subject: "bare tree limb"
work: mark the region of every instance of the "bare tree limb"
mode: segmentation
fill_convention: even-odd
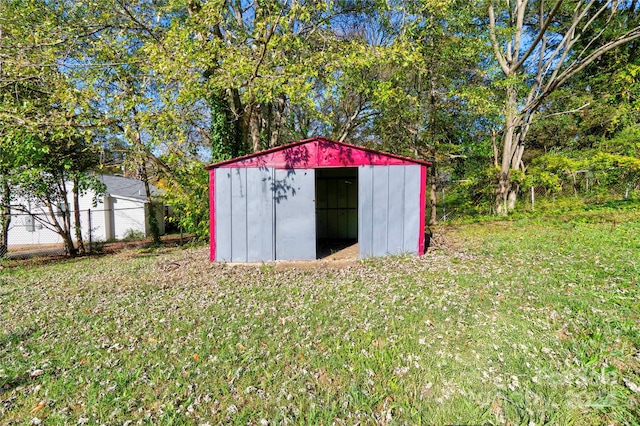
[[[493,2],[490,2],[488,10],[489,16],[489,30],[491,42],[496,58],[503,72],[506,76],[510,75],[510,68],[502,54],[499,46],[496,34],[496,26],[494,10],[493,6]]]
[[[523,111],[534,111],[550,93],[580,72],[601,56],[609,51],[614,49],[636,39],[640,39],[640,25],[621,37],[602,46],[593,52],[577,65],[573,64],[562,72],[554,79],[549,81],[537,98],[524,106]]]
[[[546,19],[542,25],[537,36],[533,41],[528,49],[511,69],[515,71],[518,70],[531,54],[545,36],[546,31],[551,23],[557,12],[564,0],[558,0],[551,11],[547,15]],[[541,23],[543,18],[543,12],[540,15]],[[543,4],[542,6],[542,2],[540,6],[542,12]]]
[[[591,102],[588,102],[583,105],[577,108],[569,110],[554,113],[548,114],[539,117],[538,116],[536,120],[532,120],[531,123],[532,124],[539,122],[550,117],[564,115],[568,114],[572,114],[580,111],[591,105]]]

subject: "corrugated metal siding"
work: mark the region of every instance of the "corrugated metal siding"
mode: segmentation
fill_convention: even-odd
[[[391,253],[400,253],[405,252],[404,247],[404,233],[405,189],[406,185],[405,178],[406,167],[388,167],[389,196],[388,207],[388,218],[389,228],[387,234],[387,250]],[[420,195],[416,192],[415,197]]]
[[[394,219],[394,223],[388,223],[389,213],[389,189],[390,183],[388,179],[389,175],[389,166],[373,166],[372,173],[372,187],[373,191],[372,202],[372,237],[373,255],[383,255],[389,252],[388,247],[388,242],[389,226],[393,228],[398,219]],[[400,189],[402,182],[397,182],[394,186],[394,190]]]
[[[421,220],[420,215],[424,213],[420,203],[420,193],[421,187],[424,183],[421,180],[421,170],[422,166],[417,165],[415,166],[403,166],[405,171],[404,182],[404,212],[403,210],[404,225],[403,252],[421,254],[423,253],[418,253],[420,241],[424,234],[424,229],[421,229]]]
[[[216,252],[216,259],[220,261],[231,261],[232,257],[231,253],[232,249],[232,236],[231,231],[232,227],[231,204],[231,175],[234,169],[215,169],[215,224]]]
[[[274,191],[275,216],[276,260],[309,260],[316,259],[316,226],[315,197],[315,169],[290,169],[288,170],[275,170]]]
[[[217,261],[252,262],[280,260],[316,259],[315,169],[284,170],[268,168],[215,168],[215,213],[216,257]],[[378,256],[403,253],[418,253],[420,234],[420,211],[421,165],[393,165],[389,166],[359,166],[358,171],[358,236],[360,257]]]
[[[273,169],[267,168],[239,168],[235,169],[215,169],[216,259],[220,261],[248,262],[270,261],[274,260],[273,233],[273,200],[271,191],[273,178]]]
[[[248,243],[247,258],[249,262],[270,261],[275,259],[273,234],[274,214],[274,206],[272,193],[273,173],[273,169],[261,169],[247,168],[247,180],[249,183],[247,186],[247,210],[248,216],[247,231]]]
[[[247,240],[247,190],[246,169],[232,169],[230,178],[231,180],[231,234],[232,238],[231,255],[231,260],[237,262],[244,262],[248,261],[247,250],[248,245]]]
[[[383,256],[388,254],[411,253],[417,253],[420,232],[419,228],[420,224],[419,218],[420,212],[419,200],[420,188],[420,165],[407,165],[403,166],[359,166],[359,251],[360,257]]]

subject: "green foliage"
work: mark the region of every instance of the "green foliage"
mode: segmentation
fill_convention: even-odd
[[[216,162],[240,156],[242,152],[238,146],[235,136],[230,127],[229,117],[229,112],[223,99],[217,95],[212,95],[210,100],[211,114],[211,158],[212,162]]]
[[[144,232],[137,230],[131,229],[127,229],[124,234],[122,239],[125,241],[136,241],[143,240],[145,237]]]
[[[640,123],[638,123],[624,128],[613,136],[609,138],[604,138],[596,145],[602,150],[623,156],[640,158]]]
[[[165,187],[160,184],[166,191],[166,201],[172,208],[172,213],[169,219],[174,224],[183,232],[192,234],[198,239],[207,240],[209,236],[209,176],[204,164],[197,162],[191,162],[184,165],[174,167],[174,180]],[[180,189],[180,188],[188,188],[188,192]]]
[[[492,210],[486,204],[495,194],[492,137],[501,156],[506,93],[511,90],[523,101],[536,80],[530,73],[537,62],[530,58],[526,68],[499,78],[485,15],[489,2],[466,2],[461,0],[296,2],[148,1],[136,0],[125,3],[22,1],[0,3],[0,16],[11,17],[2,21],[0,83],[0,173],[33,184],[35,192],[44,193],[51,184],[49,177],[38,179],[38,167],[64,172],[68,177],[78,177],[78,170],[124,170],[166,188],[178,214],[181,228],[206,236],[206,174],[200,166],[317,134],[433,161],[439,171],[462,183],[455,191],[455,204],[465,211]],[[639,156],[640,64],[630,45],[607,52],[577,75],[545,95],[528,132],[522,172],[512,171],[513,186],[537,185],[553,193],[570,192],[581,169],[589,170],[602,188],[617,180],[633,182],[637,175],[633,157]],[[610,18],[592,15],[594,5],[585,16],[592,18],[588,33],[578,37],[565,63],[553,62],[561,67],[572,62],[579,47],[590,53],[601,42],[614,39],[637,21],[637,11],[621,6]],[[504,4],[491,3],[496,7],[498,48],[503,49],[516,34]],[[532,42],[538,11],[530,2],[524,16],[528,29],[520,40]],[[555,17],[553,30],[561,35],[573,15],[565,3]],[[621,156],[614,158],[597,157],[598,152]],[[565,153],[564,159],[547,157],[557,152]],[[590,164],[569,164],[589,157]]]

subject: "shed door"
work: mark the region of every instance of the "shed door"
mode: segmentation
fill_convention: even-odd
[[[315,169],[290,169],[288,170],[275,170],[275,178],[272,186],[275,206],[275,237],[276,244],[275,251],[277,260],[309,260],[316,259],[315,184]]]
[[[271,191],[273,178],[273,169],[267,168],[217,168],[215,172],[215,229],[216,251],[215,258],[219,261],[244,262],[251,262],[270,261],[274,260],[273,247],[273,200]]]
[[[413,253],[418,253],[419,245],[419,239],[424,231],[420,227],[420,214],[423,212],[420,207],[421,166],[417,165],[367,166],[359,167],[359,205],[358,210],[359,254],[361,258],[372,256],[384,256],[388,254]]]

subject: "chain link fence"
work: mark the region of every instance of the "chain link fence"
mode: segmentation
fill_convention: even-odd
[[[65,255],[68,251],[60,231],[66,228],[70,229],[70,234],[76,248],[78,244],[75,227],[76,223],[75,212],[55,211],[52,218],[51,213],[40,211],[31,213],[23,211],[25,209],[16,209],[12,211],[7,234],[8,248],[7,253],[0,253],[10,258],[20,258],[51,255]],[[79,210],[80,230],[85,251],[89,253],[101,250],[105,243],[117,241],[134,241],[145,240],[150,234],[150,229],[148,215],[148,205],[144,207],[100,208]],[[169,211],[167,207],[157,206],[156,215],[160,234],[174,233],[182,235],[181,230],[168,220]]]

